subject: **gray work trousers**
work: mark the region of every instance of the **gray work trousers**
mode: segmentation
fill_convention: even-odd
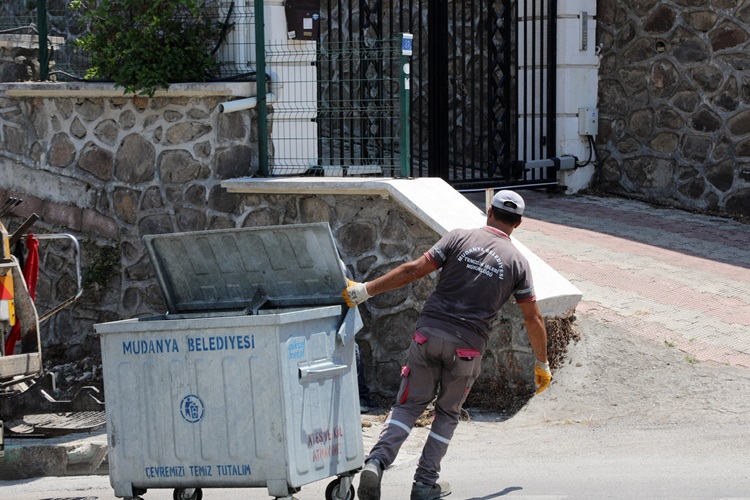
[[[436,395],[434,419],[415,474],[415,480],[430,485],[435,483],[439,475],[441,460],[445,455],[459,420],[461,408],[481,368],[481,353],[455,336],[429,328],[423,328],[414,334],[406,364],[402,369],[402,379],[397,399],[378,441],[369,454],[368,459],[377,459],[385,469],[393,463],[401,446],[408,436],[416,421]]]

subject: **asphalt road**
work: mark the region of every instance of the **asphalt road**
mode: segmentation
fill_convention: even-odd
[[[747,476],[748,462],[739,463],[731,452],[739,444],[731,437],[717,435],[711,442],[691,443],[690,429],[671,429],[659,438],[670,442],[669,449],[654,444],[649,432],[606,432],[574,426],[558,429],[552,434],[533,428],[513,430],[512,437],[502,430],[503,424],[479,422],[462,425],[461,434],[485,435],[487,439],[474,441],[471,446],[456,445],[445,462],[442,475],[450,480],[454,491],[450,498],[468,500],[485,500],[497,498],[544,499],[750,499],[750,480]],[[3,484],[0,488],[0,498],[11,500],[106,500],[115,498],[106,476],[47,478]],[[383,500],[408,499],[414,461],[404,461],[387,472],[383,484]],[[203,492],[203,499],[250,500],[270,498],[265,489],[210,489]],[[304,486],[296,496],[300,500],[323,499],[328,480]],[[172,498],[172,490],[151,490],[143,496],[145,500],[167,500]],[[548,450],[566,440],[565,449]],[[676,448],[671,446],[679,442],[686,443]],[[484,440],[482,447],[475,444]]]

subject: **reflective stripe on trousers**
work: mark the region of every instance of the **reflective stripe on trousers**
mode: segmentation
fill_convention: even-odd
[[[386,468],[392,464],[401,446],[408,436],[416,421],[436,395],[434,419],[415,474],[415,479],[426,484],[434,484],[439,475],[441,461],[447,450],[459,419],[461,408],[481,369],[481,354],[458,339],[449,340],[443,335],[430,335],[431,329],[427,328],[415,333],[405,366],[402,370],[402,380],[396,403],[391,412],[377,443],[367,458],[375,458]]]

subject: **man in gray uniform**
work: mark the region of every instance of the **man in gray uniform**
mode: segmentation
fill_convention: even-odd
[[[350,307],[354,307],[375,295],[404,286],[436,270],[441,270],[436,289],[426,302],[417,321],[406,364],[402,369],[402,380],[397,399],[379,439],[368,456],[360,478],[358,496],[359,500],[379,500],[382,471],[390,466],[418,418],[435,396],[435,417],[418,465],[411,493],[411,500],[437,499],[450,494],[450,485],[438,481],[440,466],[458,422],[461,408],[480,371],[482,354],[486,347],[489,332],[497,313],[512,294],[523,314],[529,339],[536,358],[534,370],[538,393],[545,390],[552,381],[547,359],[546,331],[543,318],[536,302],[530,268],[526,259],[511,242],[510,235],[520,224],[525,204],[521,196],[512,191],[504,190],[494,195],[484,228],[452,230],[440,239],[432,248],[414,261],[403,264],[375,280],[365,283],[350,282],[342,294]]]

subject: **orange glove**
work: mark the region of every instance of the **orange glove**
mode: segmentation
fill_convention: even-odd
[[[366,287],[366,283],[360,283],[347,279],[347,288],[341,292],[346,304],[350,307],[354,307],[364,302],[372,297],[367,291]]]
[[[535,381],[537,387],[536,394],[538,394],[542,392],[548,388],[551,382],[552,378],[550,369],[548,363],[543,363],[537,360],[534,367]]]

